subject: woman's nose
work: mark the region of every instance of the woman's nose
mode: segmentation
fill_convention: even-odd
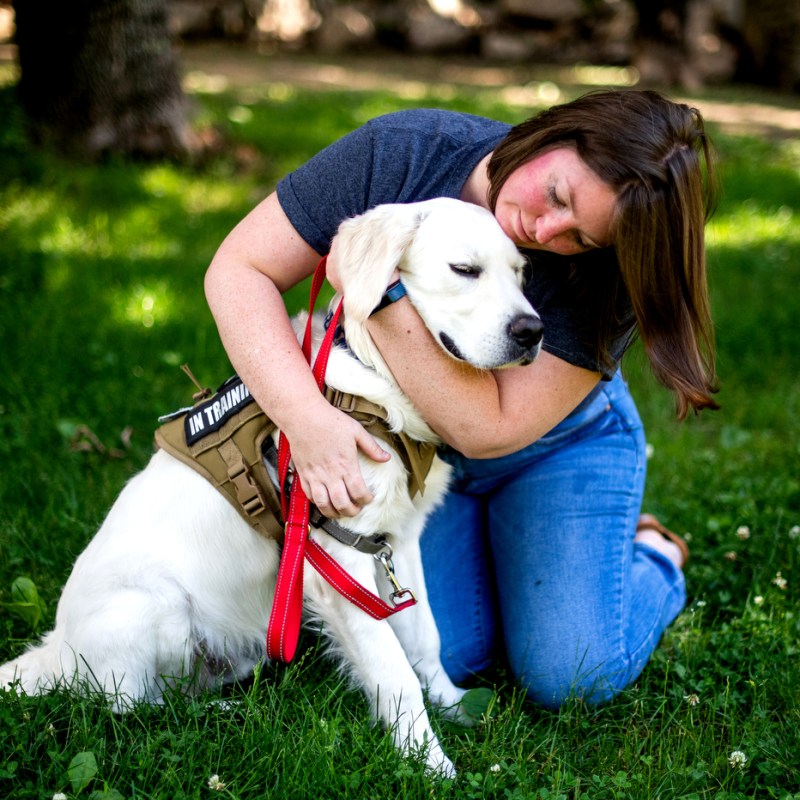
[[[537,218],[535,233],[537,243],[544,245],[563,234],[569,229],[569,222],[548,214]]]

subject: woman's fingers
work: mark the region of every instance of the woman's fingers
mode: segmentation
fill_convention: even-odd
[[[360,495],[360,500],[352,498],[344,482],[334,480],[330,487],[324,484],[316,484],[310,491],[309,499],[320,511],[325,516],[331,518],[355,516],[365,504],[371,500],[371,496],[368,492]]]
[[[308,498],[327,517],[353,517],[374,498],[364,479],[358,459],[359,451],[372,460],[379,462],[388,461],[391,457],[360,424],[337,411],[336,424],[326,428],[324,436],[300,437],[298,443],[291,442],[293,459],[304,490]]]

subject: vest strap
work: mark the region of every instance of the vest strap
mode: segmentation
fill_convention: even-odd
[[[262,490],[258,483],[254,478],[251,470],[241,451],[231,438],[220,444],[219,451],[228,468],[228,477],[234,487],[237,499],[248,517],[253,517],[263,512],[268,506]]]

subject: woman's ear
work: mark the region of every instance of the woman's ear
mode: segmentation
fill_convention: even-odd
[[[343,222],[339,228],[331,249],[340,288],[344,298],[345,316],[355,322],[364,322],[378,303],[386,289],[393,271],[399,267],[408,248],[415,236],[420,223],[429,213],[425,203],[408,204],[389,204],[377,206],[364,214]]]

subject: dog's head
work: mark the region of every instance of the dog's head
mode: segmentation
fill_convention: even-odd
[[[337,265],[343,287],[346,337],[357,356],[375,364],[375,354],[361,352],[370,349],[365,322],[379,301],[395,268],[399,268],[408,296],[435,339],[449,355],[483,369],[530,363],[539,354],[543,331],[541,320],[521,291],[525,260],[488,210],[458,200],[443,198],[411,204],[384,205],[343,223],[337,235],[336,248]]]

